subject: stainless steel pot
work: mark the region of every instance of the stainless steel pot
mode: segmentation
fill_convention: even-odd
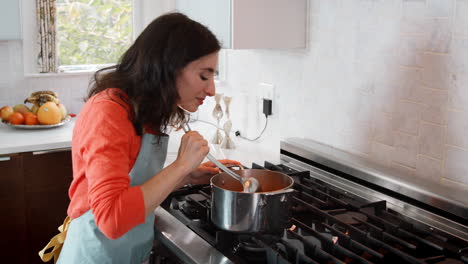
[[[249,169],[234,171],[241,177],[255,177],[259,182],[260,187],[258,191],[254,193],[244,193],[242,184],[238,181],[224,172],[213,176],[211,180],[212,193],[211,206],[211,221],[219,228],[223,230],[242,233],[253,232],[262,232],[269,233],[278,231],[286,227],[293,191],[292,187],[294,183],[292,178],[282,173],[267,170]]]

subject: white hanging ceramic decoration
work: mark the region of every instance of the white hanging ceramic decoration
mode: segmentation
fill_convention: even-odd
[[[212,114],[213,116],[217,121],[217,128],[214,136],[212,140],[212,143],[215,144],[221,144],[222,140],[223,142],[223,137],[219,128],[220,126],[220,120],[221,120],[223,116],[223,111],[220,102],[223,95],[218,93],[216,94],[215,95],[215,100],[216,104],[214,109],[213,110]]]
[[[225,96],[224,98],[224,102],[226,107],[225,111],[227,119],[223,127],[225,135],[221,145],[221,148],[228,149],[234,149],[235,145],[233,141],[230,137],[230,132],[232,128],[232,122],[230,119],[230,114],[229,110],[232,97]]]

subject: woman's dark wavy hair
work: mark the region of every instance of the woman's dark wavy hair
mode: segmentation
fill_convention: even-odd
[[[88,99],[94,95],[108,88],[117,88],[122,92],[118,94],[119,98],[130,106],[129,113],[129,118],[132,122],[138,135],[142,135],[143,129],[147,127],[165,134],[168,125],[179,124],[185,120],[184,112],[176,106],[179,95],[176,88],[176,77],[187,64],[204,56],[220,50],[220,42],[208,28],[180,13],[169,13],[161,16],[152,21],[123,55],[116,65],[99,70],[95,74],[88,95]]]

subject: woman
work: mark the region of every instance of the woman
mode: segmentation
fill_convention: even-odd
[[[67,212],[72,220],[58,262],[66,264],[73,263],[142,263],[148,260],[153,241],[154,209],[175,189],[189,183],[197,184],[208,183],[211,176],[220,171],[211,163],[200,164],[209,151],[207,141],[195,131],[188,132],[182,137],[177,159],[162,170],[166,155],[168,138],[165,133],[169,124],[181,125],[185,120],[183,109],[192,112],[196,111],[206,97],[215,95],[214,77],[220,45],[215,36],[204,26],[177,12],[160,16],[148,26],[125,53],[117,65],[97,72],[87,101],[76,122],[72,142],[72,153],[74,178],[69,191],[71,201]],[[238,162],[223,160],[225,164]]]

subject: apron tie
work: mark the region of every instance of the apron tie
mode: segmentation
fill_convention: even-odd
[[[71,219],[68,215],[64,220],[63,224],[57,229],[61,232],[60,233],[54,236],[44,248],[39,253],[40,258],[43,262],[47,262],[54,258],[54,263],[56,263],[60,254],[62,247],[66,237],[66,234],[68,230],[71,220]],[[49,249],[51,249],[52,250],[47,253],[44,252]]]

